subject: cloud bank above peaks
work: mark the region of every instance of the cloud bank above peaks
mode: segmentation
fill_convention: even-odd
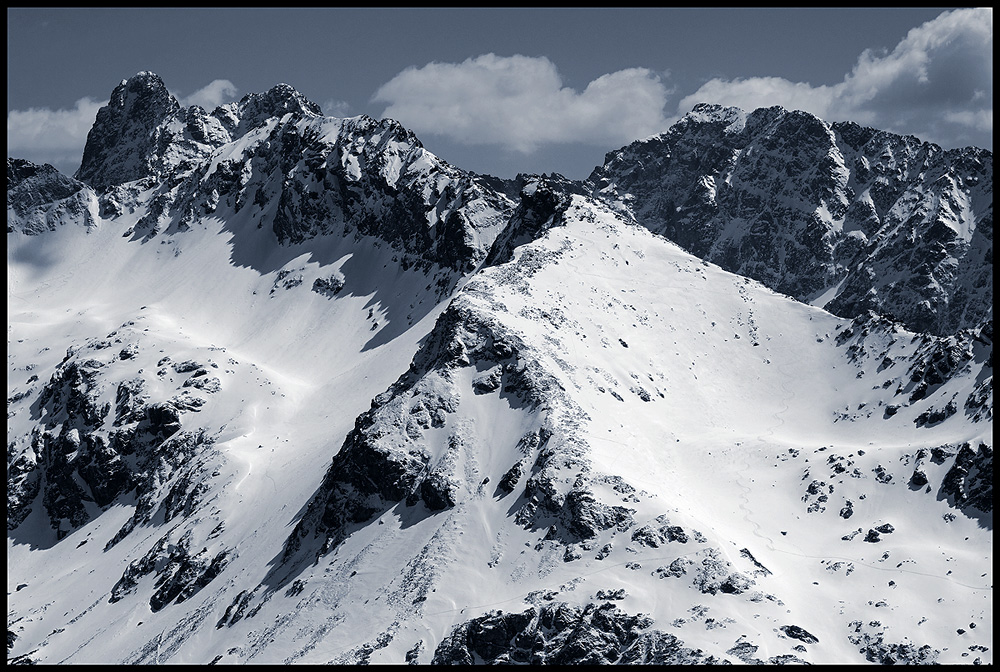
[[[867,50],[860,55],[856,64],[840,83],[828,86],[817,86],[776,77],[755,77],[730,80],[714,78],[680,101],[678,111],[684,114],[700,101],[735,106],[748,110],[775,105],[808,111],[828,121],[848,120],[903,134],[913,134],[924,140],[950,147],[972,144],[992,148],[992,81],[993,33],[991,8],[950,10],[912,30],[891,52]]]
[[[632,68],[597,77],[582,92],[564,86],[555,64],[545,57],[482,55],[457,63],[434,62],[402,71],[377,90],[371,101],[387,105],[381,116],[396,119],[419,134],[435,134],[466,145],[494,145],[526,154],[550,144],[571,143],[616,147],[662,131],[702,101],[747,109],[775,106],[808,111],[828,121],[852,121],[952,147],[970,145],[992,148],[992,8],[950,10],[912,30],[891,50],[865,50],[841,82],[831,85],[814,85],[771,76],[708,80],[692,94],[669,100],[674,93],[652,69]]]
[[[7,121],[7,151],[9,157],[22,157],[37,163],[48,163],[67,174],[72,174],[80,164],[87,135],[92,127],[99,109],[109,101],[96,101],[89,97],[78,99],[73,108],[54,110],[47,108],[33,108],[9,111]]]
[[[656,73],[644,68],[632,68],[604,75],[594,80],[581,92],[565,87],[555,65],[547,58],[518,55],[504,57],[489,53],[457,63],[431,63],[421,68],[409,67],[377,90],[372,101],[388,104],[382,116],[395,119],[418,133],[438,134],[468,145],[496,144],[527,154],[544,145],[554,143],[620,144],[666,130],[670,122],[662,115],[669,91]]]

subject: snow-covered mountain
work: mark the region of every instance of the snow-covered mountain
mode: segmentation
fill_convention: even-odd
[[[453,663],[992,662],[992,156],[974,148],[951,154],[910,139],[776,109],[743,112],[701,106],[668,133],[614,152],[585,185],[547,175],[504,180],[461,171],[432,155],[396,121],[330,118],[287,84],[216,109],[181,108],[153,73],[140,73],[118,86],[92,129],[77,177],[8,158],[8,660],[53,663]]]
[[[589,180],[593,193],[631,211],[640,223],[728,270],[757,279],[773,289],[850,318],[874,309],[915,329],[944,335],[975,326],[992,317],[992,153],[975,147],[945,151],[933,144],[849,123],[827,123],[810,114],[773,107],[750,112],[702,103],[664,134],[638,141],[607,156],[604,166],[596,168]]]

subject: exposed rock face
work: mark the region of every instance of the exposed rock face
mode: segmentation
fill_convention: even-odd
[[[48,164],[40,165],[21,159],[7,158],[7,180],[8,198],[10,205],[22,211],[34,206],[68,198],[83,189],[86,185],[65,176]]]
[[[608,154],[604,165],[595,170],[588,180],[594,194],[632,212],[639,222],[699,256],[801,300],[813,300],[828,291],[826,308],[848,318],[871,310],[891,316],[915,330],[946,334],[981,323],[992,308],[992,153],[974,148],[946,151],[935,145],[849,123],[827,124],[810,114],[774,107],[748,112],[702,103],[667,132]]]
[[[265,204],[273,214],[272,229],[280,242],[295,243],[324,234],[345,235],[355,233],[377,237],[414,256],[414,263],[433,263],[463,272],[471,271],[483,258],[514,206],[507,198],[482,187],[472,176],[449,166],[427,152],[413,134],[392,120],[378,121],[365,116],[342,120],[327,119],[300,125],[287,124],[276,128],[265,142],[251,150],[242,169],[247,178],[239,193],[253,195],[253,204]],[[219,194],[228,195],[233,191],[220,190]]]
[[[205,489],[199,467],[211,457],[212,439],[199,428],[183,429],[182,415],[199,409],[207,400],[183,390],[183,384],[178,385],[178,394],[168,399],[151,400],[144,378],[128,371],[120,352],[138,351],[134,341],[119,349],[113,348],[124,340],[115,333],[104,339],[94,339],[85,346],[70,351],[45,384],[25,390],[18,398],[9,400],[9,416],[29,412],[38,422],[29,435],[8,437],[7,526],[12,535],[39,502],[59,539],[85,522],[106,509],[124,495],[136,490],[136,505],[132,517],[108,545],[114,545],[139,523],[147,522],[161,507],[168,519],[194,512]]]
[[[548,228],[558,224],[559,218],[569,205],[570,200],[563,184],[540,177],[527,183],[521,192],[519,206],[513,214],[509,223],[495,241],[486,260],[488,265],[498,265],[510,260],[514,250],[518,246],[536,239]]]
[[[939,499],[946,499],[956,507],[972,517],[980,517],[986,514],[991,528],[993,505],[992,495],[993,477],[993,448],[981,442],[975,450],[966,442],[960,448],[951,467],[943,479],[938,495]]]
[[[687,647],[676,636],[657,630],[648,630],[653,621],[642,615],[629,615],[613,603],[589,604],[582,608],[562,603],[552,603],[539,608],[533,607],[520,613],[494,612],[458,625],[441,643],[435,651],[431,664],[497,664],[558,665],[585,664],[594,665],[617,664],[718,664],[724,661]]]
[[[101,108],[87,141],[81,166],[75,177],[103,193],[116,186],[147,177],[174,178],[177,172],[186,172],[213,150],[264,124],[267,120],[288,114],[317,117],[322,115],[322,110],[287,84],[280,84],[265,93],[249,94],[238,102],[222,106],[209,113],[199,106],[184,109],[169,92],[161,78],[152,72],[139,72],[116,87],[107,106]]]
[[[128,233],[144,240],[163,232],[178,233],[197,225],[201,217],[250,208],[261,229],[267,222],[280,244],[300,243],[320,235],[367,235],[382,239],[406,255],[402,265],[435,265],[465,273],[476,268],[513,210],[511,199],[487,185],[489,180],[454,168],[426,151],[414,135],[394,121],[361,116],[348,119],[323,118],[321,109],[287,84],[280,84],[264,93],[253,93],[209,113],[199,107],[181,108],[156,74],[139,73],[116,88],[90,133],[78,178],[101,193],[101,213],[110,219],[142,207],[146,211]],[[154,190],[147,203],[137,203],[138,195]],[[235,141],[242,143],[237,151],[220,151]]]
[[[251,130],[259,126],[270,118],[281,117],[286,114],[305,116],[322,116],[322,109],[288,84],[282,83],[276,85],[266,92],[246,94],[238,103],[232,103],[222,107],[218,115],[233,138],[241,137]],[[235,126],[233,120],[238,120]]]
[[[109,103],[98,111],[95,124],[89,133],[81,165],[75,177],[102,192],[112,186],[152,175],[154,170],[153,162],[160,139],[158,129],[169,116],[180,109],[180,105],[167,89],[161,78],[150,72],[141,72],[123,81],[113,91]]]
[[[31,235],[54,230],[59,226],[74,223],[88,228],[97,225],[90,208],[96,208],[96,196],[85,184],[64,175],[48,164],[40,165],[21,159],[7,158],[7,173],[8,233],[18,231]]]
[[[156,340],[130,322],[110,334],[71,348],[47,381],[30,386],[8,402],[8,418],[29,415],[35,425],[27,435],[9,434],[7,452],[7,526],[9,539],[47,548],[114,507],[131,507],[131,515],[103,541],[105,553],[125,539],[139,526],[163,525],[166,531],[148,548],[135,548],[138,559],[130,563],[110,593],[112,603],[137,590],[141,579],[148,574],[156,576],[148,601],[154,613],[173,602],[183,602],[217,577],[235,554],[212,537],[223,528],[216,509],[205,504],[221,463],[211,434],[197,424],[197,416],[214,392],[203,385],[195,395],[186,382],[208,379],[207,370],[216,370],[210,360],[186,360],[171,367],[178,377],[172,381],[163,366],[152,381],[137,362]],[[165,355],[159,362],[165,365],[171,358]],[[43,531],[47,521],[53,532]]]

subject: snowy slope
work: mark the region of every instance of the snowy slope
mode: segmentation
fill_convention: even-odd
[[[521,249],[511,263],[479,273],[448,309],[479,329],[458,331],[419,383],[401,379],[387,400],[382,396],[335,460],[322,489],[327,521],[339,522],[336,499],[323,491],[346,491],[359,482],[344,466],[370,449],[405,470],[417,453],[415,498],[391,503],[394,482],[383,490],[377,540],[439,521],[419,557],[436,554],[434,578],[404,572],[389,596],[412,595],[435,617],[438,605],[455,607],[468,619],[497,608],[517,612],[533,601],[558,600],[583,607],[598,594],[625,589],[624,610],[644,613],[690,647],[721,659],[743,649],[724,620],[731,617],[763,660],[788,654],[814,661],[860,661],[852,635],[880,657],[894,644],[913,644],[913,658],[936,659],[959,642],[946,624],[990,623],[990,532],[973,519],[950,522],[950,508],[907,483],[919,450],[948,442],[991,441],[988,427],[945,421],[929,434],[907,418],[843,421],[837,410],[845,399],[872,398],[872,385],[831,337],[848,323],[779,296],[700,261],[588,204],[570,206],[562,226]],[[356,566],[354,539],[336,527],[321,553],[335,549],[326,571],[334,575]],[[820,639],[805,655],[774,628],[799,625]],[[665,628],[679,617],[708,611],[717,612],[712,626]],[[442,420],[416,431],[405,420],[429,408],[439,410]],[[888,524],[893,528],[876,544],[851,533]],[[676,531],[690,540],[704,534],[705,546],[665,543]],[[411,607],[406,602],[381,618],[403,623]],[[525,466],[508,494],[502,484],[519,461]],[[963,570],[939,550],[963,548]],[[938,548],[924,550],[929,518]],[[938,578],[941,595],[926,592],[926,576]],[[446,513],[434,513],[442,491],[450,498]],[[927,479],[935,490],[945,470],[932,469]],[[935,620],[931,628],[915,628],[923,614]],[[453,556],[442,552],[443,539],[453,539]],[[383,661],[402,653],[390,642]],[[499,387],[486,384],[499,369]],[[495,586],[485,601],[481,586]],[[970,388],[977,371],[960,384]],[[850,521],[837,513],[851,507]]]
[[[287,84],[214,110],[182,109],[151,72],[122,81],[95,125],[78,180],[26,162],[8,159],[8,659],[49,663],[603,663],[992,662],[992,309],[947,335],[920,333],[860,309],[845,320],[704,261],[654,232],[620,182],[596,200],[559,176],[505,181],[463,172],[428,153],[411,133],[391,120],[328,118]],[[953,223],[970,250],[993,224],[979,214],[992,177],[968,203],[938,198],[925,224]],[[683,124],[742,134],[748,115],[706,110]],[[815,122],[804,125],[863,146],[883,137]],[[786,196],[805,182],[791,179],[776,190]],[[627,174],[650,172],[640,159]]]
[[[685,659],[859,662],[891,655],[958,663],[970,646],[992,647],[991,518],[966,516],[938,494],[955,456],[936,464],[930,449],[991,444],[991,422],[973,423],[963,411],[929,427],[913,420],[942,399],[970,394],[985,365],[978,360],[939,390],[885,418],[883,408],[897,399],[895,381],[917,348],[904,337],[888,349],[894,368],[849,354],[851,324],[703,262],[588,200],[572,197],[535,241],[515,248],[509,261],[484,269],[459,291],[432,331],[441,304],[402,336],[368,351],[371,297],[344,290],[331,301],[302,284],[270,293],[275,279],[216,262],[228,252],[224,235],[191,232],[173,245],[128,245],[108,231],[65,230],[60,238],[22,238],[12,248],[10,376],[53,367],[66,345],[95,334],[123,343],[96,350],[108,401],[115,383],[162,361],[203,363],[222,383],[200,410],[181,417],[182,428],[204,427],[215,439],[191,472],[204,488],[191,515],[147,522],[105,551],[135,509],[123,500],[53,545],[31,517],[8,538],[10,623],[18,639],[12,652],[51,662],[211,662],[344,662],[448,659],[488,652],[473,635],[456,645],[451,629],[478,617],[533,610],[525,629],[559,604],[565,613],[614,600],[600,612],[639,636],[606,645],[637,654],[635,640]],[[412,479],[382,482],[361,500],[328,495],[358,485],[357,473],[326,471],[330,461],[369,465],[366,448],[389,455],[378,475],[415,460]],[[82,283],[76,255],[87,255],[120,278],[141,267],[131,282]],[[179,601],[162,602],[172,575],[184,569],[210,579]],[[398,270],[398,282],[379,276],[378,293],[405,302],[412,280]],[[13,261],[30,255],[62,258],[57,277]],[[571,645],[556,627],[537,649],[554,661]],[[182,375],[168,364],[154,399],[183,391]],[[356,519],[338,518],[344,501],[368,505]],[[918,461],[931,492],[908,483]],[[891,524],[877,543],[863,541],[869,529]],[[391,384],[427,333],[408,374]],[[132,342],[139,348],[129,359],[110,357]],[[851,414],[861,399],[879,412]],[[9,420],[34,425],[26,408]],[[31,311],[44,291],[47,311]],[[208,571],[222,553],[218,576]]]
[[[114,409],[97,428],[76,426],[111,445],[122,383],[141,380],[145,404],[139,404],[139,424],[146,419],[143,406],[167,402],[186,392],[204,402],[191,410],[176,402],[183,432],[206,436],[205,447],[179,466],[133,465],[135,494],[118,498],[107,510],[88,504],[89,521],[57,545],[42,500],[48,482],[32,505],[35,514],[9,533],[10,583],[34,585],[49,567],[77,567],[79,542],[96,534],[101,539],[90,542],[98,565],[117,577],[79,583],[82,595],[73,595],[64,581],[40,581],[84,610],[93,601],[89,591],[111,589],[129,563],[145,554],[158,539],[195,530],[194,543],[204,543],[221,521],[227,533],[215,542],[239,558],[230,560],[229,569],[240,574],[239,562],[258,567],[264,554],[251,544],[244,554],[246,539],[255,537],[266,514],[280,530],[317,484],[328,457],[324,447],[330,436],[343,436],[369,401],[403,369],[439,311],[436,292],[424,289],[434,278],[400,268],[388,246],[331,240],[327,246],[285,247],[272,262],[280,269],[266,275],[228,264],[231,249],[224,232],[194,231],[167,244],[129,245],[119,231],[106,226],[92,232],[70,228],[52,236],[8,240],[8,291],[9,321],[8,376],[9,402],[8,437],[19,452],[28,449],[32,461],[50,466],[47,450],[30,450],[33,428],[46,429],[57,440],[66,424],[81,421],[60,405],[40,401],[45,389],[82,390],[85,385],[64,374],[69,364],[97,372],[85,395],[91,407]],[[197,518],[163,519],[162,508],[106,554],[101,551],[135,513],[132,506],[145,497],[158,506],[173,488],[175,497],[193,497]],[[337,276],[344,285],[336,294],[312,290],[313,280]],[[209,386],[184,385],[204,369]],[[52,556],[52,565],[41,561],[39,554]],[[386,329],[395,332],[392,339],[381,338]],[[121,429],[136,428],[126,417]],[[107,272],[94,280],[94,267]],[[60,365],[69,348],[75,351]]]

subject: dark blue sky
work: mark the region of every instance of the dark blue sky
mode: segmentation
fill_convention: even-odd
[[[8,154],[49,161],[71,173],[82,149],[80,118],[92,115],[119,81],[142,70],[153,70],[182,99],[221,79],[212,89],[221,102],[286,81],[334,116],[389,113],[414,130],[430,151],[463,168],[511,177],[516,172],[559,172],[584,178],[606,153],[640,136],[662,131],[691,105],[695,95],[749,108],[764,100],[794,108],[798,103],[832,122],[849,113],[863,123],[921,135],[940,144],[977,144],[992,147],[992,14],[988,23],[988,91],[979,67],[948,108],[932,117],[954,119],[951,130],[933,125],[917,108],[931,107],[943,96],[904,69],[919,61],[906,55],[915,49],[943,63],[941,78],[976,59],[986,40],[973,17],[937,22],[905,50],[896,49],[911,30],[942,15],[943,8],[863,9],[292,9],[128,9],[8,8]],[[880,99],[860,100],[860,83],[844,84],[867,48],[875,62],[867,86],[891,70],[892,99],[900,100],[899,88],[915,87],[919,94],[903,112]],[[205,91],[194,100],[213,99]]]

